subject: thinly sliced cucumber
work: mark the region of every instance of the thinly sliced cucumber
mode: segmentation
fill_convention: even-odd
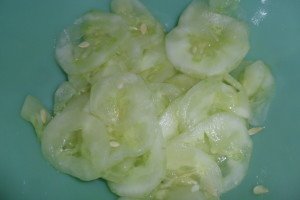
[[[88,74],[83,74],[81,75],[68,75],[68,80],[70,83],[74,88],[77,92],[79,94],[84,93],[89,91],[91,86],[87,79],[86,75]]]
[[[150,48],[146,49],[151,49],[151,47],[155,46],[163,41],[164,35],[164,31],[162,25],[157,21],[143,4],[137,0],[111,0],[111,8],[113,12],[119,15],[126,20],[133,36],[141,42],[140,44],[141,46],[145,45]]]
[[[178,26],[171,31],[166,37],[166,49],[168,57],[175,67],[178,70],[189,75],[201,78],[214,75],[224,74],[236,68],[248,51],[249,47],[248,35],[246,27],[244,24],[230,17],[214,13],[205,8],[200,1],[194,1],[184,12],[180,18]]]
[[[250,114],[250,109],[248,99],[244,97],[245,95],[242,91],[238,91],[234,88],[232,86],[228,85],[218,78],[212,78],[201,81],[193,87],[183,96],[179,106],[178,107],[178,114],[179,120],[181,124],[180,126],[182,131],[189,129],[190,130],[201,121],[206,119],[213,114],[224,111],[234,113],[244,118],[248,118]]]
[[[240,2],[240,0],[209,0],[209,5],[210,9],[214,11],[215,12],[226,15],[234,15],[237,9]]]
[[[153,94],[153,99],[157,110],[158,116],[161,116],[163,114],[170,103],[171,102],[179,96],[181,92],[178,88],[171,84],[165,83],[149,83],[149,87]]]
[[[163,82],[173,76],[176,72],[174,67],[167,58],[165,54],[165,52],[160,52],[161,54],[161,58],[156,61],[157,62],[152,63],[148,69],[143,71],[139,73],[147,82],[155,82],[159,83]],[[143,64],[139,65],[142,66],[143,66]]]
[[[200,80],[198,80],[187,75],[182,73],[178,73],[176,74],[164,82],[172,84],[181,90],[182,93],[184,93],[186,92],[198,82]]]
[[[117,52],[113,57],[113,59],[118,59],[126,65],[129,71],[139,74],[146,80],[152,82],[161,82],[172,76],[175,72],[173,65],[169,61],[166,57],[164,45],[164,31],[162,26],[140,2],[136,0],[113,0],[111,3],[111,7],[113,12],[123,17],[127,22],[130,30],[131,36],[127,41]]]
[[[163,149],[163,143],[161,135],[157,135],[157,137],[150,151],[139,157],[135,159],[134,166],[130,170],[127,176],[120,181],[116,182],[110,182],[108,183],[111,190],[115,193],[121,196],[125,196],[133,198],[142,198],[146,196],[156,187],[157,187],[164,177],[165,173],[165,155]]]
[[[86,76],[85,76],[88,82],[92,85],[104,79],[105,78],[116,75],[117,74],[123,74],[129,71],[127,68],[123,63],[113,59],[112,59],[107,62],[99,69],[91,73],[86,74]]]
[[[174,139],[167,146],[166,152],[167,164],[167,174],[164,180],[152,194],[153,199],[161,200],[190,199],[195,200],[218,199],[219,196],[222,189],[222,177],[221,172],[216,162],[209,156],[201,150],[191,146],[184,146],[180,140]]]
[[[21,110],[21,114],[22,118],[31,123],[33,126],[35,130],[38,137],[39,138],[41,138],[43,134],[44,129],[51,119],[51,115],[50,114],[42,103],[36,98],[30,95],[28,95],[25,99],[24,103]]]
[[[106,13],[98,11],[90,11],[75,21],[75,24],[64,30],[59,39],[56,46],[56,58],[60,65],[67,74],[80,74],[88,72],[102,65],[117,48],[123,42],[128,38],[129,34],[128,27],[125,21],[121,17],[114,14]]]
[[[67,104],[72,98],[78,94],[76,90],[70,82],[66,81],[61,84],[55,92],[54,97],[54,113],[55,115],[60,112],[65,108]]]
[[[161,115],[159,123],[161,128],[163,137],[165,141],[167,141],[176,135],[180,133],[181,130],[179,128],[180,123],[178,115],[179,115],[178,110],[179,112],[179,107],[182,97],[180,97],[171,102],[171,103],[166,109],[164,113]]]
[[[247,171],[252,149],[252,142],[248,134],[247,128],[244,120],[237,116],[229,113],[218,113],[213,115],[206,120],[198,124],[193,131],[180,135],[176,139],[182,142],[182,146],[194,146],[204,151],[213,157],[218,164],[221,170],[223,179],[222,182],[222,192],[225,192],[235,187],[241,182]]]
[[[91,90],[90,105],[90,109],[93,114],[103,120],[108,129],[109,133],[110,141],[116,142],[118,146],[110,156],[111,165],[116,164],[127,157],[135,157],[140,155],[149,150],[157,134],[160,134],[160,128],[158,122],[155,105],[154,105],[151,92],[144,82],[142,78],[133,74],[127,73],[125,74],[118,74],[103,79],[93,85]]]
[[[108,159],[110,146],[109,148],[108,134],[103,123],[98,119],[89,114],[87,105],[88,101],[88,95],[81,95],[71,101],[68,105],[60,114],[55,116],[47,126],[44,131],[41,141],[43,154],[55,168],[62,172],[66,173],[85,181],[93,180],[101,177],[103,172],[106,168],[106,163]]]
[[[129,157],[131,158],[126,158],[120,162],[112,166],[111,166],[106,170],[105,171],[102,176],[106,181],[113,182],[118,183],[116,182],[121,182],[124,178],[128,176],[133,167],[135,167],[135,164],[137,157]]]
[[[239,77],[240,82],[244,87],[246,92],[249,99],[252,112],[252,115],[249,121],[251,125],[256,126],[262,125],[266,117],[274,91],[274,79],[272,74],[269,68],[261,61],[257,61],[245,67],[244,71],[242,71]]]

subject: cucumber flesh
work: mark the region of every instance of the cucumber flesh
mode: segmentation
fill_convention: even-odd
[[[183,146],[191,145],[201,149],[212,157],[221,169],[222,175],[222,193],[223,193],[233,188],[239,184],[245,175],[248,168],[252,150],[252,142],[248,133],[245,121],[233,114],[227,113],[217,113],[206,120],[198,124],[193,131],[182,134],[178,136],[177,140],[182,142]]]
[[[220,194],[222,185],[222,179],[221,172],[216,162],[205,153],[199,149],[192,147],[182,145],[181,141],[174,139],[167,145],[166,153],[167,165],[167,174],[164,180],[158,187],[151,195],[155,199],[171,200],[176,199],[184,199],[189,197],[189,199],[217,199]]]
[[[39,138],[41,138],[43,134],[44,129],[51,119],[51,116],[47,109],[38,99],[30,95],[28,95],[25,99],[24,103],[21,110],[21,117],[32,124],[35,130],[38,137]]]
[[[169,60],[172,62],[176,69],[188,75],[198,78],[203,78],[215,75],[221,75],[229,72],[238,66],[248,51],[249,47],[248,35],[247,30],[244,24],[230,17],[211,12],[199,1],[194,1],[184,12],[180,18],[178,25],[166,36],[166,49]]]
[[[111,141],[117,142],[119,145],[110,155],[110,165],[116,164],[126,158],[139,156],[148,151],[153,143],[155,136],[161,132],[159,125],[155,106],[152,100],[152,95],[150,90],[140,76],[129,73],[117,74],[113,76],[105,78],[96,83],[92,86],[89,107],[92,113],[104,122],[109,132],[109,136]]]
[[[75,21],[74,25],[71,26],[63,31],[56,45],[56,57],[59,64],[67,74],[82,74],[93,70],[101,66],[105,62],[106,62],[110,55],[115,52],[119,45],[126,40],[129,35],[127,23],[120,17],[114,14],[101,12],[102,11],[90,11]]]
[[[139,157],[135,160],[134,167],[129,171],[128,175],[118,182],[108,182],[109,186],[112,191],[121,196],[125,196],[133,198],[141,198],[147,196],[162,180],[165,174],[165,156],[163,152],[163,144],[162,140],[161,135],[158,135],[150,151]]]
[[[252,115],[249,121],[251,125],[256,126],[261,126],[265,120],[267,115],[268,111],[274,91],[275,86],[274,85],[274,78],[268,66],[261,61],[258,61],[246,66],[239,76],[239,80],[244,88],[249,99],[250,105],[252,111]]]
[[[56,169],[85,181],[93,180],[101,177],[103,172],[106,168],[106,164],[109,154],[109,143],[106,128],[102,122],[87,112],[88,95],[83,95],[74,99],[73,99],[63,111],[52,119],[45,129],[41,140],[42,150],[44,155]]]

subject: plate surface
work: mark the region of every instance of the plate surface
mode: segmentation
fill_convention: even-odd
[[[32,0],[23,1],[13,0],[1,0],[0,5],[0,199],[9,200],[41,200],[74,200],[91,199],[112,200],[117,198],[109,192],[103,181],[96,181],[84,183],[54,170],[43,158],[32,127],[21,119],[19,115],[21,106],[26,95],[31,94],[39,98],[51,109],[52,103],[52,96],[55,89],[66,77],[56,64],[53,56],[55,40],[64,27],[72,23],[74,19],[89,9],[96,8],[108,10],[109,6],[109,0],[54,0],[50,1]],[[230,200],[234,199],[253,200],[259,199],[270,200],[295,200],[300,199],[300,164],[299,147],[300,135],[299,131],[300,115],[300,61],[299,57],[300,49],[300,1],[296,0],[241,0],[241,17],[246,20],[249,25],[252,47],[248,55],[248,59],[262,59],[271,66],[276,78],[276,94],[271,106],[268,118],[263,132],[253,137],[254,143],[254,151],[248,175],[239,187],[222,196],[222,200]],[[142,0],[145,4],[168,29],[175,25],[178,15],[191,0]],[[270,191],[267,195],[259,196],[252,195],[252,188],[257,184],[262,184],[268,187]]]

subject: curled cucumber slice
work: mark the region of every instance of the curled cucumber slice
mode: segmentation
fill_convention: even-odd
[[[102,174],[105,169],[109,154],[109,143],[106,128],[100,120],[92,116],[87,110],[88,97],[87,95],[83,95],[72,100],[62,112],[54,117],[46,127],[41,140],[42,150],[44,155],[53,166],[60,171],[71,175],[85,181],[93,180],[101,177]]]
[[[252,115],[249,121],[252,126],[258,126],[262,125],[265,120],[271,101],[275,89],[274,78],[268,66],[261,61],[258,61],[246,66],[239,76],[239,80],[245,89],[247,96],[248,96],[252,112]]]
[[[211,157],[201,150],[191,146],[186,146],[179,140],[171,140],[166,149],[167,169],[167,173],[165,178],[161,184],[156,188],[152,194],[153,199],[162,200],[172,200],[189,199],[193,200],[206,199],[218,199],[219,196],[222,189],[222,177],[221,172],[217,164]]]
[[[212,157],[218,165],[222,173],[222,192],[225,192],[235,187],[241,182],[247,171],[252,150],[252,141],[248,134],[248,132],[245,121],[233,114],[227,113],[218,113],[213,115],[206,120],[198,124],[193,131],[180,135],[176,139],[177,141],[181,141],[183,146],[194,146],[202,150]]]

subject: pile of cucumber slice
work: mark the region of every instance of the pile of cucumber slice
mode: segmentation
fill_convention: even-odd
[[[111,13],[94,10],[86,13],[64,30],[58,40],[55,53],[58,62],[67,75],[67,80],[61,84],[55,93],[53,112],[49,112],[40,101],[31,96],[27,96],[21,112],[23,118],[32,123],[41,142],[41,148],[46,159],[57,169],[62,172],[86,181],[102,178],[106,180],[112,192],[116,193],[123,200],[183,200],[212,200],[219,199],[221,194],[237,186],[246,174],[252,150],[252,141],[249,135],[249,129],[263,125],[274,89],[274,79],[268,67],[261,61],[251,62],[243,60],[249,49],[249,42],[247,26],[239,20],[227,15],[236,4],[236,0],[226,5],[221,1],[213,0],[208,3],[195,0],[184,10],[175,28],[166,34],[164,28],[138,0],[111,0]]]

